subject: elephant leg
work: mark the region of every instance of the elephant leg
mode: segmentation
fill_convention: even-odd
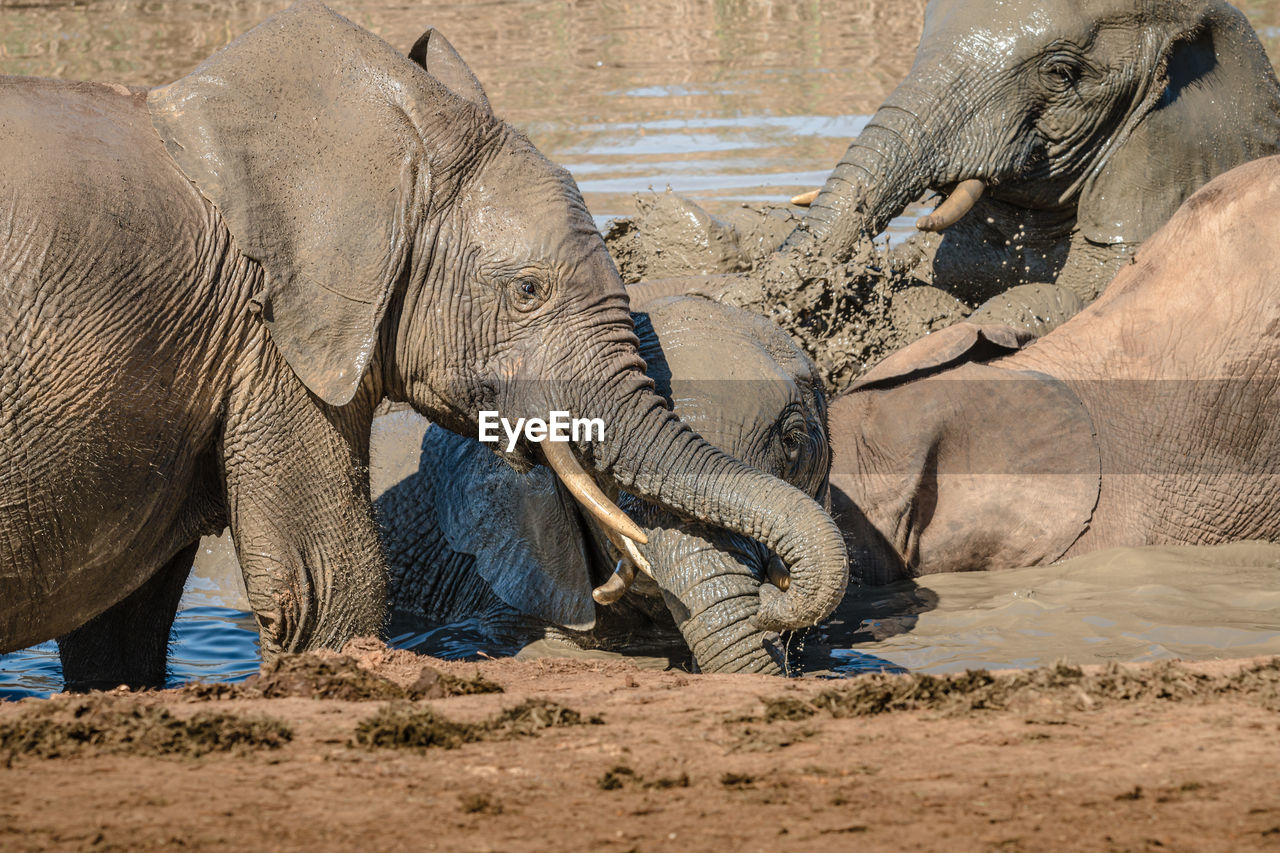
[[[1086,304],[1093,301],[1106,287],[1124,265],[1132,262],[1138,246],[1129,244],[1101,245],[1089,242],[1079,231],[1072,235],[1069,255],[1056,283],[1072,291]]]
[[[110,689],[122,684],[134,689],[164,686],[169,637],[183,588],[198,549],[198,540],[183,548],[146,582],[126,598],[85,624],[58,639],[66,691],[81,692],[96,689]]]
[[[317,403],[278,356],[266,359],[231,402],[221,444],[229,520],[249,602],[257,620],[264,662],[280,653],[340,648],[352,637],[382,633],[386,608],[386,569],[373,518],[368,479],[370,421],[374,403],[363,397],[338,410]]]

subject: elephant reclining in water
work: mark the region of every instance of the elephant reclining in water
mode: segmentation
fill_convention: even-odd
[[[1110,546],[1201,544],[1280,537],[1280,235],[1274,211],[1280,203],[1280,157],[1248,163],[1214,180],[1187,201],[1092,306],[1033,344],[1008,327],[961,324],[930,335],[881,362],[831,406],[832,507],[864,582],[885,582],[911,575],[1036,565]]]
[[[592,601],[592,588],[605,585],[620,555],[598,523],[578,510],[559,482],[543,467],[522,475],[501,464],[488,447],[433,426],[425,436],[419,471],[384,493],[377,501],[390,572],[389,599],[394,620],[450,621],[480,616],[489,634],[528,642],[549,630],[582,645],[636,651],[685,642],[703,671],[782,671],[775,638],[754,620],[762,597],[779,592],[767,580],[788,583],[778,563],[751,539],[672,514],[658,506],[624,494],[619,501],[650,539],[643,552],[653,577],[640,574],[618,602],[605,606]],[[662,298],[648,305],[647,314],[636,314],[641,353],[660,393],[674,403],[675,412],[719,448],[815,496],[824,496],[829,465],[823,391],[810,362],[784,333],[758,316],[700,298]],[[598,589],[596,598],[609,600],[622,591],[618,589]]]
[[[231,528],[265,653],[340,645],[353,635],[380,631],[385,611],[385,569],[369,498],[368,447],[373,409],[385,396],[459,432],[475,434],[480,409],[528,419],[562,409],[609,424],[606,440],[566,446],[550,461],[618,539],[643,548],[643,535],[594,485],[642,496],[659,507],[760,540],[791,568],[791,589],[764,602],[754,619],[772,631],[813,623],[835,607],[847,578],[843,545],[830,517],[804,493],[720,453],[670,413],[642,369],[624,287],[570,175],[544,159],[524,136],[495,117],[477,79],[442,37],[429,30],[405,56],[319,3],[291,6],[228,45],[185,78],[156,90],[3,76],[0,81],[0,654],[58,636],[69,685],[157,684],[163,679],[169,628],[200,536]],[[504,456],[526,468],[545,459],[534,443],[522,442]]]

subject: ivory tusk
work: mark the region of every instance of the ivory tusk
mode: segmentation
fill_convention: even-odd
[[[635,568],[625,559],[620,559],[615,567],[614,572],[605,583],[595,588],[592,592],[593,600],[602,605],[610,605],[617,602],[631,585],[635,577]]]
[[[790,199],[790,203],[798,206],[807,207],[811,205],[813,201],[817,198],[821,191],[820,188],[794,196]]]
[[[620,559],[629,561],[631,565],[650,577],[654,577],[651,564],[640,552],[634,541],[606,527],[604,532],[609,541],[614,547],[616,554]]]
[[[783,592],[787,591],[790,585],[791,577],[789,572],[781,559],[775,555],[772,556],[767,565],[767,573],[770,581]]]
[[[545,458],[557,475],[582,506],[598,520],[605,528],[641,544],[648,543],[646,534],[604,494],[588,473],[583,469],[566,442],[543,441],[541,445]]]
[[[636,546],[635,540],[624,537],[620,537],[622,540],[622,551],[632,566],[653,578],[653,566],[649,566],[649,561],[645,560],[644,556]]]
[[[920,231],[940,232],[952,226],[966,215],[980,198],[986,188],[983,181],[976,179],[969,179],[958,184],[954,191],[930,214],[919,219],[915,225]]]

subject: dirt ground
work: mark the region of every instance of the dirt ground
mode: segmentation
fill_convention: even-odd
[[[159,693],[64,696],[0,706],[0,847],[6,850],[160,848],[319,850],[834,850],[847,849],[968,850],[1236,850],[1280,847],[1280,659],[1084,670],[1062,667],[990,676],[870,676],[832,681],[640,671],[623,662],[506,660],[473,664],[444,663],[365,642],[338,656],[294,658],[242,686],[205,686]]]

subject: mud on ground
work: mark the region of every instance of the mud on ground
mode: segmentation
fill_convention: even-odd
[[[338,655],[302,656],[234,692],[197,689],[30,700],[0,708],[0,845],[9,850],[189,848],[527,850],[745,850],[925,849],[1233,850],[1273,848],[1280,839],[1280,737],[1280,661],[1267,659],[1214,664],[1073,668],[947,677],[872,675],[838,682],[642,671],[620,661],[504,660],[478,664],[436,661],[364,642]],[[106,735],[68,750],[31,749],[13,735],[43,721],[69,728],[86,719],[129,732],[143,719],[197,739],[212,718],[241,733],[249,720],[258,734],[226,748],[154,749],[146,739]],[[391,685],[406,691],[429,670],[468,683],[480,678],[503,690],[429,699],[383,698]],[[365,689],[326,699],[337,672]],[[292,686],[286,698],[264,698],[283,670]]]

